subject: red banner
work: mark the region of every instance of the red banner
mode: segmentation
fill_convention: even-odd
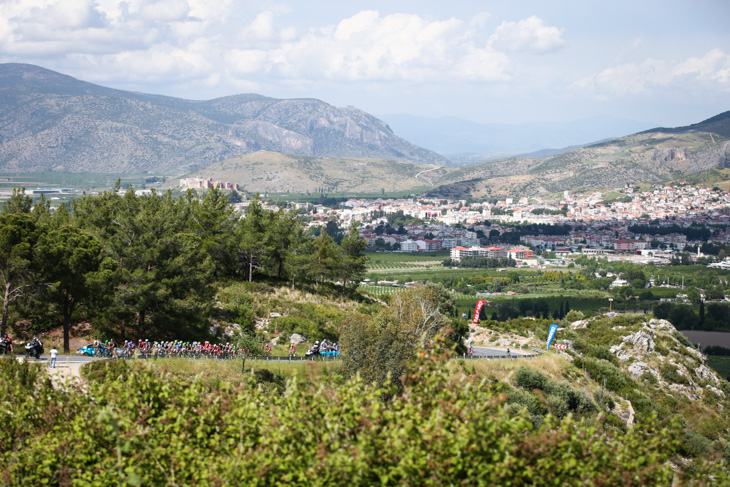
[[[479,320],[479,316],[481,311],[483,307],[486,303],[485,300],[479,300],[476,305],[473,319],[473,323],[474,325],[478,324]]]

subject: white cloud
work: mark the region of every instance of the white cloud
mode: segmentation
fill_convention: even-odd
[[[497,48],[494,35],[499,41],[522,31],[520,45],[536,50],[552,48],[560,42],[561,31],[534,17],[518,23],[502,24],[496,32],[486,29],[489,14],[479,13],[464,20],[455,18],[437,19],[415,14],[399,13],[384,15],[374,10],[364,10],[333,24],[300,29],[278,22],[283,7],[275,5],[254,12],[248,11],[236,0],[222,0],[214,5],[204,0],[0,0],[0,62],[33,62],[91,81],[115,80],[119,84],[150,78],[178,83],[210,78],[211,74],[220,73],[223,79],[215,78],[214,83],[315,83],[319,81],[361,81],[442,84],[448,82],[502,82],[510,79],[510,61],[506,53]]]
[[[671,62],[655,59],[648,59],[640,64],[630,63],[619,65],[585,77],[580,79],[572,85],[576,88],[588,91],[599,97],[606,97],[614,95],[633,95],[650,94],[665,88],[683,89],[696,88],[700,85],[715,90],[730,91],[730,56],[719,49],[714,49],[701,57],[692,57],[682,62]]]
[[[475,81],[493,81],[509,79],[506,70],[508,62],[507,56],[494,50],[478,33],[459,19],[433,20],[414,14],[394,14],[382,16],[376,11],[362,11],[330,27],[309,30],[299,37],[285,36],[283,30],[276,30],[268,16],[265,29],[247,27],[246,32],[259,32],[258,41],[277,37],[283,41],[274,48],[257,50],[233,49],[225,55],[233,64],[230,68],[235,72],[251,74],[255,66],[267,73],[290,78],[368,81],[398,80],[409,82],[438,82],[445,79],[455,79]]]
[[[677,65],[673,70],[675,75],[689,75],[701,80],[714,82],[727,85],[726,88],[730,88],[730,55],[725,53],[719,49],[713,49],[704,56],[700,58],[694,57],[690,58],[684,62]]]
[[[551,51],[562,47],[565,43],[562,37],[564,29],[545,25],[542,19],[535,16],[516,22],[503,21],[496,29],[495,33],[491,36],[490,41],[494,47],[501,50],[514,51],[521,51],[544,52]]]

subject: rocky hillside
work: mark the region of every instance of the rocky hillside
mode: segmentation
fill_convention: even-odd
[[[0,64],[0,171],[135,172],[160,172],[174,175],[181,174],[236,156],[262,150],[305,156],[352,158],[368,157],[440,165],[447,164],[446,159],[397,137],[385,123],[354,107],[338,108],[316,99],[280,100],[253,94],[231,96],[208,101],[195,101],[109,89],[35,66],[20,64]]]
[[[577,191],[595,188],[617,188],[628,182],[660,182],[716,168],[730,167],[730,112],[725,112],[703,122],[689,126],[669,129],[659,128],[581,148],[540,160],[521,158],[514,158],[483,162],[466,167],[450,173],[439,181],[440,187],[432,194],[442,196],[461,197],[472,196],[477,198],[506,195],[535,196],[569,190]]]
[[[508,401],[525,408],[538,421],[546,411],[560,415],[569,411],[579,416],[605,415],[606,424],[616,425],[623,430],[639,427],[655,418],[674,424],[676,447],[675,467],[683,470],[694,463],[696,469],[707,459],[723,457],[730,461],[730,430],[726,419],[730,401],[730,384],[706,365],[706,357],[692,346],[669,322],[641,314],[604,314],[582,320],[579,312],[571,311],[563,321],[553,343],[567,345],[564,351],[553,349],[539,358],[523,364],[532,371],[513,371],[516,366],[494,365],[490,371],[499,380],[532,393],[531,397],[511,392]],[[509,347],[516,351],[533,347],[544,350],[549,321],[524,318],[504,323],[489,321],[483,323],[486,328],[474,328],[474,343],[488,346]],[[574,389],[572,395],[561,392],[561,382]]]

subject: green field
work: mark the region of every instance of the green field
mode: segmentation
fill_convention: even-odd
[[[440,262],[450,257],[449,251],[441,251],[437,252],[400,253],[390,252],[368,252],[364,253],[370,258],[370,264],[417,262],[439,261]]]
[[[0,173],[0,190],[5,190],[17,187],[25,187],[29,189],[40,187],[74,188],[80,191],[89,191],[111,189],[117,180],[121,180],[122,186],[131,185],[137,188],[144,188],[146,179],[154,176],[150,174],[119,174],[85,173],[45,172],[37,173]],[[157,178],[167,178],[158,174]],[[155,187],[151,183],[149,187]]]

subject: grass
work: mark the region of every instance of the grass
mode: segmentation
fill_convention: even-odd
[[[461,380],[478,379],[486,378],[492,381],[497,380],[509,383],[514,383],[513,376],[520,367],[527,367],[538,370],[546,375],[550,379],[558,381],[575,378],[569,371],[570,364],[566,360],[554,353],[548,353],[529,360],[458,360],[451,360],[447,367],[455,379]]]
[[[245,369],[242,374],[242,360],[199,360],[179,358],[167,358],[145,361],[146,366],[156,368],[181,376],[190,378],[200,376],[207,379],[214,378],[225,381],[239,381],[243,374],[254,374],[258,370],[267,370],[279,376],[290,378],[295,377],[313,382],[318,381],[335,373],[339,365],[338,361],[281,361],[247,360],[245,364]]]
[[[442,251],[438,252],[429,252],[407,253],[379,252],[366,252],[366,254],[370,259],[370,263],[392,263],[434,261],[438,261],[440,262],[450,257],[449,251]]]

